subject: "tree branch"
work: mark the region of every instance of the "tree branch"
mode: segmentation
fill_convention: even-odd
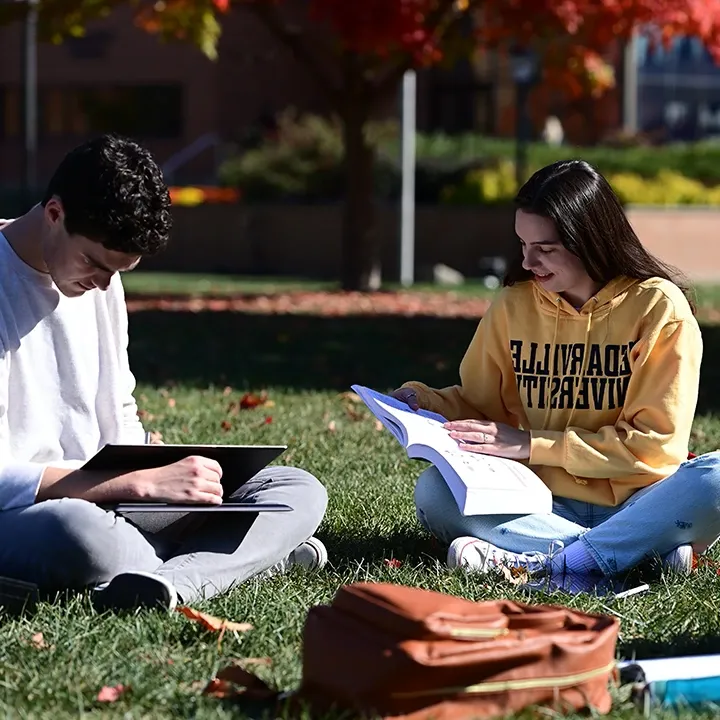
[[[297,59],[302,62],[316,81],[322,91],[328,98],[334,107],[339,107],[341,99],[341,94],[331,75],[326,69],[328,65],[332,67],[334,63],[324,63],[312,50],[306,40],[306,34],[299,28],[289,26],[281,17],[275,5],[270,3],[253,1],[246,4],[264,24],[272,34],[288,47]]]
[[[436,36],[440,41],[448,35],[472,10],[480,5],[483,0],[469,0],[467,9],[458,13],[455,8],[457,0],[441,0],[436,8],[427,18],[426,27],[433,28]],[[414,66],[413,58],[407,55],[401,58],[396,66],[389,69],[374,84],[377,94],[381,96],[393,90],[401,80],[404,74]]]

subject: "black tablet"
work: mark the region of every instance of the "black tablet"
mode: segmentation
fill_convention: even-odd
[[[198,445],[192,444],[133,445],[107,444],[83,465],[82,470],[98,470],[129,471],[159,467],[173,463],[193,455],[199,455],[218,461],[223,472],[221,482],[224,492],[224,497],[228,498],[246,482],[279,456],[288,448],[284,445]]]

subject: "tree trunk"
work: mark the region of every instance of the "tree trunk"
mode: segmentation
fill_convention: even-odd
[[[374,201],[374,169],[375,157],[374,150],[367,142],[365,135],[366,125],[369,120],[368,106],[359,98],[354,98],[345,107],[342,116],[344,147],[344,161],[346,177],[346,196],[344,209],[341,254],[341,284],[343,289],[365,291],[378,289],[380,282],[380,248],[379,237],[375,224]]]

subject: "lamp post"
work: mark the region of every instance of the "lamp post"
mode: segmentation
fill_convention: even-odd
[[[530,120],[528,112],[528,101],[530,90],[537,80],[539,67],[538,58],[536,54],[532,49],[515,46],[510,50],[511,70],[516,89],[516,149],[515,168],[517,189],[519,189],[525,181],[527,164],[527,145],[530,140]]]
[[[29,204],[37,187],[37,50],[38,0],[27,0],[28,10],[24,21],[22,51],[23,93],[23,134],[24,156],[23,188],[25,196],[24,201]]]

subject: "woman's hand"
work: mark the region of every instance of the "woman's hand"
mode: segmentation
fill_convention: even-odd
[[[519,460],[530,459],[530,432],[516,429],[506,424],[477,420],[450,421],[443,426],[449,431],[450,436],[458,442],[460,448],[465,451],[478,453]]]
[[[396,399],[407,404],[411,410],[416,411],[420,409],[416,392],[414,389],[406,387],[397,389],[392,392],[391,396]]]

